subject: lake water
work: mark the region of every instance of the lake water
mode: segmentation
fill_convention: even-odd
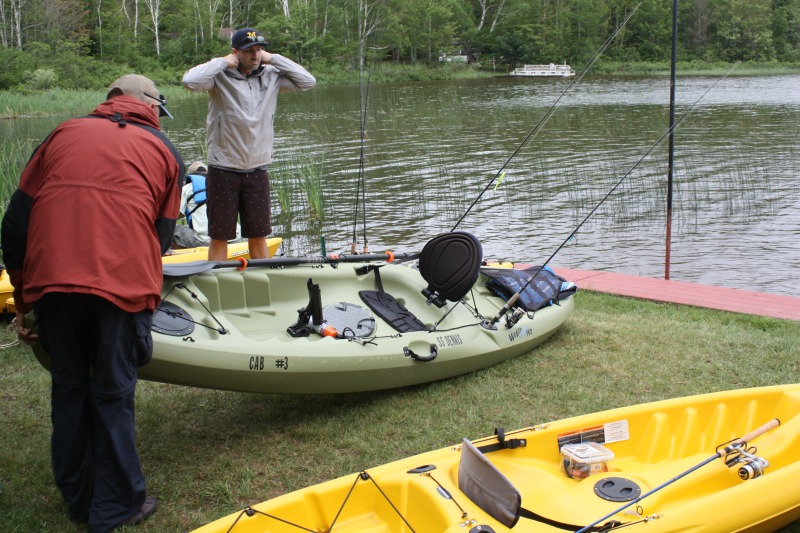
[[[285,238],[287,254],[319,254],[321,237],[325,237],[328,252],[348,252],[355,233],[360,250],[366,233],[370,251],[419,251],[429,238],[457,227],[481,238],[486,259],[536,263],[547,261],[583,221],[587,220],[550,262],[551,266],[611,271],[660,278],[665,274],[668,138],[657,144],[669,128],[669,79],[586,77],[564,94],[570,80],[508,78],[370,86],[368,90],[363,174],[359,172],[361,141],[359,87],[319,87],[307,93],[282,95],[276,120],[276,153],[272,172],[275,187],[284,187],[292,198],[290,209],[273,200],[276,234]],[[800,149],[800,75],[752,77],[694,77],[677,80],[675,145],[670,279],[800,297]],[[198,96],[169,105],[177,120],[162,123],[188,162],[202,158],[206,99]],[[325,208],[322,222],[309,218],[300,177],[310,172],[321,177]],[[524,139],[547,113],[551,118],[520,148]],[[503,179],[493,179],[504,166]],[[356,200],[363,193],[366,208]]]

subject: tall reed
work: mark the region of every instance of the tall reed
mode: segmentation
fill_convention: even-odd
[[[301,189],[305,192],[307,200],[309,219],[314,222],[323,222],[325,206],[324,203],[324,189],[322,183],[322,177],[324,170],[323,160],[315,162],[310,159],[303,159],[299,163],[296,169],[300,177],[301,183]]]
[[[289,173],[285,171],[277,165],[270,169],[270,188],[277,200],[279,209],[277,216],[280,223],[288,225],[292,218],[292,207],[291,203],[292,191],[291,177]],[[273,215],[276,211],[273,207]]]
[[[21,93],[16,91],[0,91],[0,118],[11,118],[57,116],[80,116],[93,110],[97,105],[105,100],[106,91],[76,90],[70,90],[55,88],[44,91],[34,91]],[[187,97],[187,92],[180,88],[161,85],[158,89],[170,100]]]
[[[38,142],[31,140],[14,140],[4,142],[0,151],[0,209],[4,212],[12,195],[18,186],[20,175],[30,157],[33,150]]]

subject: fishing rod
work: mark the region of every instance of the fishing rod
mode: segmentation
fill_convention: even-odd
[[[501,178],[510,162],[520,151],[527,142],[535,137],[554,113],[559,103],[569,90],[580,82],[585,75],[594,65],[599,58],[624,27],[641,5],[640,1],[601,46],[557,98],[548,110],[529,132],[493,177],[451,229],[451,232],[455,231],[464,219],[479,201],[493,183]]]
[[[309,257],[279,257],[256,259],[246,259],[241,257],[234,260],[208,261],[202,260],[181,263],[163,264],[162,273],[164,277],[181,277],[194,275],[222,268],[236,268],[241,271],[250,268],[280,268],[303,265],[329,265],[336,267],[342,263],[364,263],[376,261],[384,261],[388,263],[408,258],[411,254],[387,252],[383,253],[346,255],[330,254],[320,257],[315,256]]]
[[[366,232],[366,182],[364,176],[365,154],[366,117],[368,108],[369,96],[369,89],[372,67],[371,62],[367,72],[366,89],[362,80],[363,64],[364,59],[363,54],[359,59],[359,96],[360,118],[360,142],[359,167],[355,205],[353,232],[353,236],[351,246],[351,253],[355,254],[357,251],[357,230],[359,210],[359,202],[363,205],[362,214],[362,221],[364,244],[363,253],[368,253],[368,244]],[[366,45],[369,34],[364,39],[364,51],[366,51]]]
[[[756,429],[746,435],[735,440],[720,449],[713,455],[666,482],[656,487],[644,494],[634,499],[611,513],[580,529],[575,533],[585,533],[591,531],[597,525],[631,506],[636,504],[645,498],[679,480],[680,479],[717,459],[732,454],[738,454],[751,455],[746,450],[748,442],[758,437],[780,425],[780,420],[776,418]],[[749,477],[744,477],[741,472],[739,474],[742,479],[749,479]]]
[[[722,81],[726,79],[739,64],[736,63],[718,80],[710,87],[656,140],[639,160],[632,166],[575,228],[569,235],[551,255],[534,273],[516,293],[510,297],[504,306],[492,320],[484,325],[488,328],[493,328],[500,319],[516,302],[523,291],[532,283],[535,278],[563,248],[598,209],[660,144],[672,133],[706,96],[712,90]]]

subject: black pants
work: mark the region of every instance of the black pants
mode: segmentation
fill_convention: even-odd
[[[70,517],[74,522],[88,522],[90,532],[101,533],[108,532],[141,508],[146,496],[145,481],[135,443],[135,411],[134,400],[138,366],[147,363],[152,355],[151,312],[128,313],[100,297],[83,294],[49,293],[35,304],[34,309],[39,326],[40,342],[51,358],[52,396],[52,459],[56,482],[69,508]]]

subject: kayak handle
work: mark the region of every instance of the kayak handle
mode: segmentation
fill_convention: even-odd
[[[434,344],[430,344],[430,355],[419,355],[414,352],[408,347],[404,347],[403,350],[405,356],[410,357],[416,361],[421,362],[428,362],[433,360],[437,357],[438,353],[438,347]]]

